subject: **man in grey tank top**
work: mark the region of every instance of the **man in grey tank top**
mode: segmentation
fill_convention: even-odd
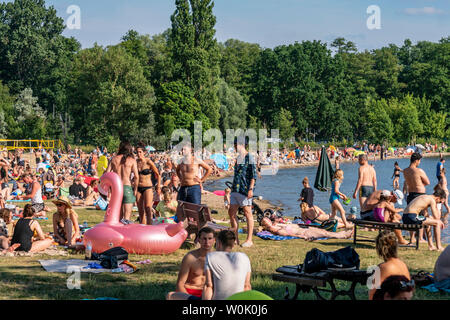
[[[251,279],[251,266],[249,258],[245,253],[239,252],[232,252],[235,242],[235,233],[228,230],[223,230],[218,234],[217,241],[217,251],[206,254],[205,269],[206,281],[202,299],[205,300],[224,300],[233,295],[240,292],[251,290],[250,277]]]

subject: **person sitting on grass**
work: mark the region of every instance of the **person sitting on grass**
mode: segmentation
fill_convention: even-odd
[[[172,194],[169,187],[165,186],[162,189],[163,198],[158,204],[156,207],[156,210],[161,218],[169,218],[175,216],[178,204],[178,202],[172,198]]]
[[[394,275],[386,278],[381,285],[380,289],[377,289],[373,297],[373,300],[411,300],[413,296],[415,289],[415,285],[414,280],[410,280],[406,277],[401,275]]]
[[[80,235],[80,231],[78,221],[78,216],[74,210],[73,211],[70,201],[64,196],[62,196],[52,202],[57,206],[57,212],[53,216],[53,230],[55,241],[62,245],[71,246],[75,244],[76,240]]]
[[[200,248],[192,251],[186,254],[182,261],[180,270],[178,276],[175,292],[169,292],[166,297],[167,300],[201,300],[205,282],[205,275],[204,270],[206,255],[214,249],[215,239],[214,230],[208,227],[203,227],[198,234]]]
[[[53,242],[53,238],[44,234],[37,220],[33,220],[34,212],[31,204],[26,204],[23,213],[23,218],[18,220],[14,229],[14,233],[11,242],[11,251],[22,251],[27,252],[34,253],[46,250],[47,248],[51,246]],[[37,239],[39,240],[34,240],[33,238],[35,231],[37,234]]]
[[[8,249],[10,245],[9,246],[10,240],[8,226],[12,221],[13,217],[11,212],[9,209],[3,208],[5,209],[0,209],[0,243],[1,249]]]
[[[206,275],[205,286],[202,295],[202,300],[224,300],[233,295],[240,292],[251,290],[251,265],[248,256],[242,252],[232,252],[236,242],[236,235],[233,231],[227,230],[222,230],[217,237],[217,251],[208,253],[205,262],[205,277]]]
[[[379,269],[379,276],[374,277],[375,282],[382,283],[389,277],[393,275],[398,275],[405,276],[408,282],[411,278],[408,268],[404,262],[400,259],[398,257],[397,251],[398,247],[398,243],[396,235],[392,231],[384,230],[377,235],[376,242],[376,251],[379,256],[385,261],[378,265]],[[373,300],[374,295],[377,289],[374,288],[369,291],[369,300]],[[374,284],[376,287],[377,283]]]
[[[261,220],[260,224],[264,230],[270,232],[275,235],[286,236],[292,236],[301,238],[307,240],[312,240],[320,238],[347,239],[351,237],[353,233],[353,229],[348,230],[339,232],[330,232],[323,229],[318,228],[314,227],[303,228],[296,224],[276,224],[276,215],[272,215],[271,217],[265,217]]]
[[[309,207],[307,202],[302,202],[301,205],[301,216],[303,221],[309,221],[312,223],[316,223],[321,224],[322,222],[330,220],[330,215],[326,214],[322,209],[317,206]],[[345,226],[341,218],[337,217],[334,218],[338,221],[338,225],[337,228],[344,228]]]
[[[27,184],[28,187],[26,191],[26,195],[17,196],[19,200],[26,200],[31,199],[32,208],[36,217],[40,216],[45,217],[46,215],[46,211],[49,211],[48,207],[45,206],[42,196],[42,188],[35,175],[30,174],[26,174],[22,177],[22,181]]]
[[[85,206],[89,206],[94,205],[95,201],[98,199],[99,195],[100,194],[96,191],[94,190],[98,187],[99,181],[100,180],[92,180],[86,191],[86,199],[84,200],[84,204]]]

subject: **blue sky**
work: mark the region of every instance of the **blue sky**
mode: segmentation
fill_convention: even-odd
[[[450,35],[450,0],[216,0],[214,12],[217,18],[216,37],[221,43],[231,38],[259,44],[263,47],[272,48],[279,45],[310,40],[320,40],[328,43],[337,37],[341,36],[356,43],[359,50],[378,48],[393,43],[401,45],[406,38],[410,38],[414,43],[421,40],[436,41]],[[53,5],[60,16],[66,20],[70,15],[65,12],[70,5],[78,5],[81,10],[81,30],[66,30],[64,34],[78,39],[84,48],[90,47],[96,42],[101,45],[117,44],[128,29],[134,29],[143,34],[158,34],[170,27],[170,16],[175,10],[175,0],[46,0],[47,5]],[[366,12],[369,5],[378,5],[381,10],[381,30],[369,30],[365,24],[369,16]]]

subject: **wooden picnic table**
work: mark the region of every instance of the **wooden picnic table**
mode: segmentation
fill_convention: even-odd
[[[396,229],[410,231],[416,233],[416,244],[399,245],[399,247],[415,247],[417,251],[419,247],[419,231],[423,228],[423,224],[411,224],[395,223],[381,222],[371,221],[359,219],[346,219],[354,224],[353,243],[356,245],[358,241],[361,242],[375,242],[375,240],[361,237],[359,239],[357,236],[357,227],[363,228],[376,229],[380,231],[385,230],[394,230]]]
[[[272,280],[297,284],[296,285],[296,290],[291,300],[296,300],[300,291],[305,292],[313,291],[317,299],[322,300],[328,300],[320,292],[331,292],[331,296],[329,300],[335,300],[337,296],[349,296],[351,300],[356,300],[355,292],[354,291],[357,284],[366,285],[368,279],[373,273],[373,272],[369,274],[366,270],[350,270],[346,269],[340,270],[327,270],[311,273],[305,273],[301,271],[301,265],[294,266],[284,266],[276,269],[277,273],[272,275]],[[334,280],[343,280],[351,283],[349,290],[337,290]],[[287,293],[284,299],[289,299],[289,292],[286,287]],[[327,283],[331,286],[331,290],[326,289]]]

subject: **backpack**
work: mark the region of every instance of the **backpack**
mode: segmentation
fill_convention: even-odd
[[[359,269],[360,265],[360,261],[359,256],[356,252],[352,247],[349,246],[333,252],[324,252],[316,248],[313,249],[306,254],[304,262],[301,268],[301,271],[307,273],[312,273],[316,272],[330,268],[352,268]]]
[[[128,259],[128,253],[124,248],[120,247],[114,247],[100,254],[92,253],[92,259],[95,260],[99,260],[102,267],[108,269],[116,269],[123,261]]]

